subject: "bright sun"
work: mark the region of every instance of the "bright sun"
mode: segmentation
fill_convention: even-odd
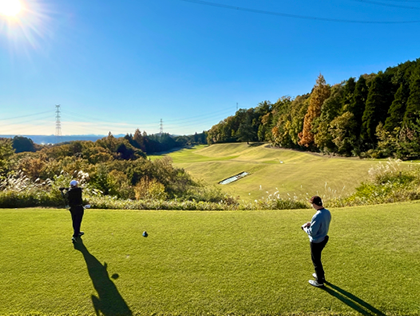
[[[19,0],[0,0],[0,14],[8,16],[14,16],[18,14],[20,12],[21,8],[21,4]]]

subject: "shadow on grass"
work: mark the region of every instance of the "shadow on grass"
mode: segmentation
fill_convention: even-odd
[[[92,295],[91,297],[96,315],[100,315],[100,311],[105,316],[113,316],[115,315],[128,316],[133,314],[120,294],[117,288],[109,276],[106,262],[102,265],[99,260],[94,257],[86,248],[81,239],[78,239],[78,242],[74,243],[74,248],[82,253],[87,265],[88,272],[94,287],[98,294],[98,297]],[[117,279],[119,274],[114,274],[112,278]]]
[[[262,145],[266,143],[260,142],[253,142],[255,143],[250,143],[248,144],[250,148],[251,147],[257,147]]]
[[[325,284],[329,286],[329,287],[324,286],[322,289],[331,295],[335,297],[356,311],[363,315],[373,315],[386,316],[385,314],[371,305],[354,295],[329,282],[325,281]]]

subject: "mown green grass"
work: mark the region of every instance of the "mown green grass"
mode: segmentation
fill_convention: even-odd
[[[248,145],[244,143],[229,143],[227,144],[217,144],[209,146],[201,146],[191,149],[185,149],[167,154],[172,157],[174,166],[186,169],[195,179],[201,179],[205,184],[215,185],[222,180],[244,171],[249,173],[250,175],[238,181],[222,186],[226,192],[243,200],[251,200],[260,199],[277,191],[283,197],[289,195],[315,194],[333,197],[343,196],[351,194],[359,184],[367,179],[369,169],[380,162],[376,160],[363,160],[356,158],[340,158],[276,148],[270,148],[265,145]],[[154,159],[159,157],[154,155]]]
[[[2,247],[0,258],[0,315],[27,315],[31,313],[42,315],[95,315],[94,303],[103,315],[129,314],[148,315],[154,314],[213,315],[242,314],[357,315],[419,315],[420,234],[416,224],[420,222],[420,203],[406,203],[368,207],[331,209],[333,217],[330,233],[330,241],[323,253],[326,276],[330,284],[326,290],[311,287],[307,282],[313,272],[307,236],[300,230],[300,225],[312,217],[314,210],[197,212],[193,211],[116,211],[90,210],[86,212],[82,228],[86,234],[83,238],[84,248],[74,249],[71,241],[71,220],[67,211],[51,209],[0,209]],[[149,237],[141,237],[144,230],[148,231]]]

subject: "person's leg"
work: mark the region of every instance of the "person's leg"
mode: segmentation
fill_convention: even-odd
[[[75,235],[77,228],[77,224],[78,218],[77,220],[78,215],[77,217],[77,213],[76,211],[71,209],[70,211],[72,220],[73,233],[73,237],[78,237]]]
[[[326,238],[320,243],[310,243],[311,249],[311,257],[315,270],[316,276],[317,274],[317,279],[318,283],[324,283],[325,281],[325,276],[323,266],[321,261],[321,257],[322,251],[327,243],[329,239],[327,235]]]
[[[80,229],[82,220],[84,214],[84,210],[83,207],[75,207],[75,208],[71,210],[72,220],[73,224],[73,228],[74,232],[73,237],[77,238],[78,237],[80,233]]]
[[[84,214],[84,208],[82,205],[80,208],[80,217],[78,229],[78,236],[81,236],[83,234],[84,234],[83,232],[82,234],[80,230],[82,221]]]

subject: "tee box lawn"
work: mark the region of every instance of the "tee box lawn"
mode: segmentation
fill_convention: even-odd
[[[311,218],[315,210],[234,211],[139,211],[87,210],[82,225],[85,235],[74,247],[71,241],[71,221],[68,211],[53,209],[1,209],[0,302],[0,315],[145,315],[229,315],[420,315],[420,231],[417,226],[420,221],[420,203],[407,203],[364,207],[332,209],[330,240],[322,255],[328,283],[325,289],[311,287],[308,282],[313,272],[307,235],[299,227]],[[149,236],[141,237],[144,230]]]

